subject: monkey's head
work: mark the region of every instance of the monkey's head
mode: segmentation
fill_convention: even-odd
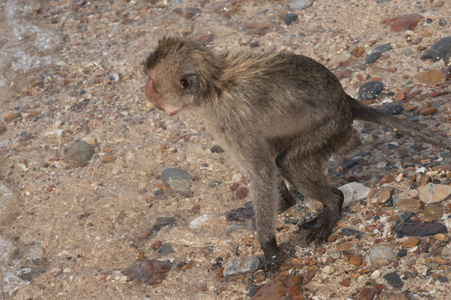
[[[202,45],[186,40],[174,38],[165,38],[160,40],[156,49],[147,58],[144,65],[144,70],[148,77],[145,87],[145,93],[148,100],[152,102],[155,107],[164,111],[169,115],[173,115],[182,109],[187,107],[200,105],[202,100],[207,98],[215,91],[219,88],[221,71],[220,62],[209,49]]]

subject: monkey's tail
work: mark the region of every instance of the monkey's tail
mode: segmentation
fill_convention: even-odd
[[[353,104],[353,119],[367,121],[387,126],[401,131],[415,138],[421,139],[426,142],[449,150],[451,150],[451,139],[446,137],[440,136],[424,129],[420,128],[417,124],[400,119],[383,111],[364,105],[357,100],[351,97],[349,97]]]

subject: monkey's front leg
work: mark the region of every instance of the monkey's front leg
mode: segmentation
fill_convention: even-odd
[[[274,270],[279,268],[284,261],[284,257],[277,244],[275,226],[279,204],[279,193],[277,175],[278,172],[273,164],[268,164],[263,169],[261,168],[250,173],[249,175],[251,182],[250,188],[254,206],[257,231],[257,237],[265,256],[263,263],[263,268],[269,270]]]
[[[276,220],[279,207],[279,200],[280,196],[279,189],[279,173],[274,161],[270,154],[264,141],[253,141],[243,145],[236,145],[237,148],[230,147],[228,148],[234,159],[247,175],[250,180],[250,190],[254,208],[257,231],[256,235],[265,256],[263,264],[265,269],[278,269],[285,259],[277,244],[276,239]],[[288,206],[291,195],[286,195],[287,199]],[[229,143],[229,146],[237,143]]]

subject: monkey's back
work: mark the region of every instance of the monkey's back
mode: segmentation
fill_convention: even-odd
[[[225,106],[224,111],[231,112],[226,116],[216,116],[220,118],[229,118],[226,123],[244,126],[258,125],[266,135],[271,136],[273,132],[280,133],[280,128],[285,128],[288,134],[294,134],[300,128],[308,129],[310,125],[332,116],[343,115],[343,119],[350,119],[351,111],[348,97],[342,88],[338,80],[327,68],[310,58],[299,55],[284,53],[232,53],[228,52],[219,57],[225,66],[221,78],[224,92],[219,97],[220,105]]]

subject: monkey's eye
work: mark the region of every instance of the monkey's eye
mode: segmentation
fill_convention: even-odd
[[[189,88],[190,87],[190,83],[189,80],[185,79],[181,79],[180,82],[182,89],[185,90]]]

